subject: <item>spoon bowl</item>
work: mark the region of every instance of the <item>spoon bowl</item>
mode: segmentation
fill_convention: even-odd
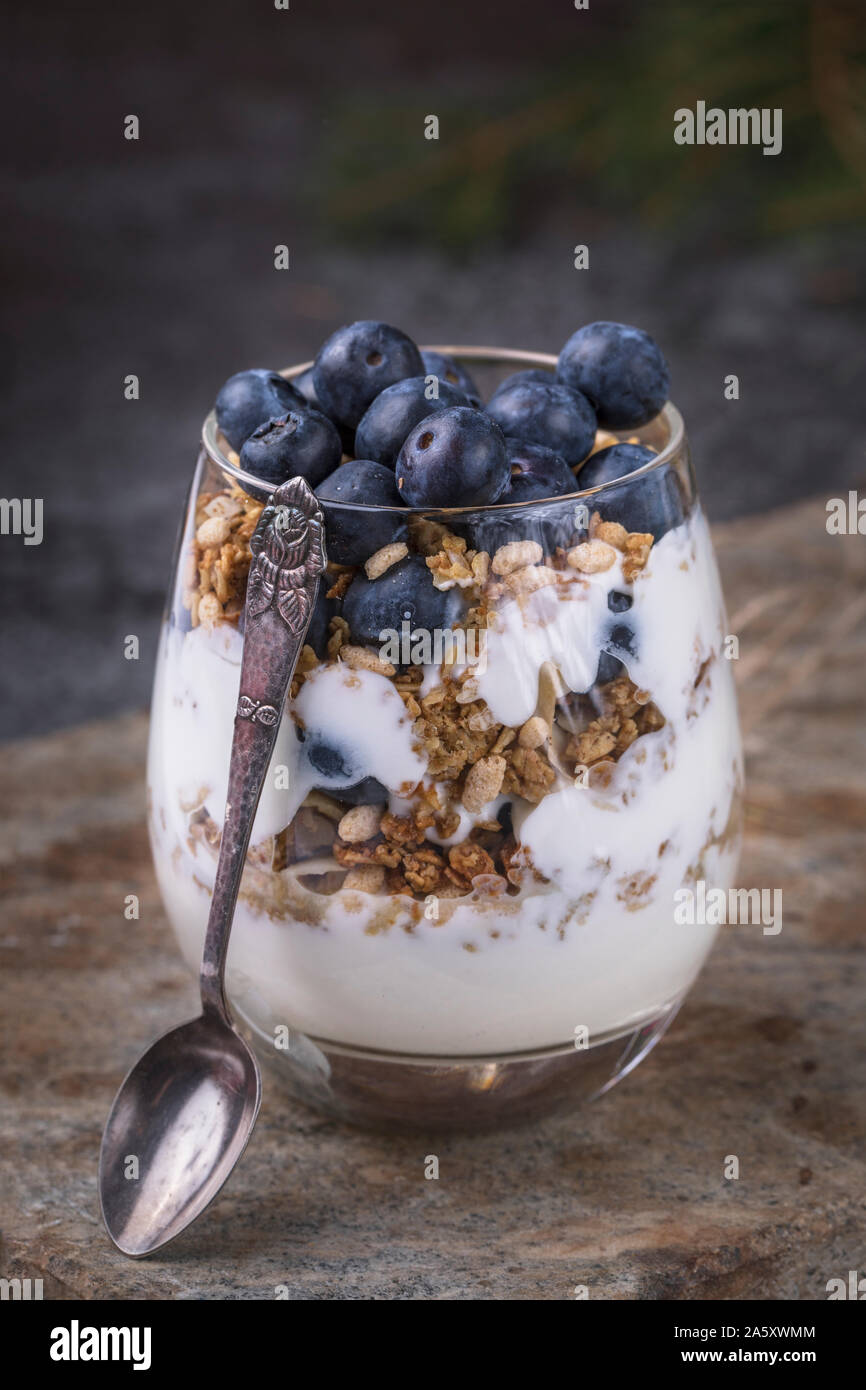
[[[217,1013],[207,1011],[198,1018],[172,1029],[156,1041],[130,1071],[115,1098],[105,1129],[99,1168],[99,1189],[104,1222],[114,1244],[126,1255],[139,1258],[164,1246],[200,1215],[220,1190],[244,1150],[255,1123],[261,1100],[261,1081],[258,1066],[246,1042]]]

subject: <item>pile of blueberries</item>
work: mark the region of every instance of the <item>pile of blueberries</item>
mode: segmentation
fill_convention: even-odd
[[[452,358],[420,349],[405,333],[385,323],[363,320],[339,329],[324,342],[311,368],[290,382],[272,370],[254,369],[235,374],[222,386],[216,401],[217,423],[246,471],[273,488],[292,476],[303,475],[325,507],[328,559],[345,566],[360,565],[383,545],[406,538],[405,508],[466,508],[551,500],[626,477],[655,456],[643,445],[619,443],[590,455],[598,427],[619,431],[636,429],[655,418],[667,400],[671,377],[660,349],[644,331],[604,320],[575,331],[562,348],[555,373],[544,369],[519,370],[502,382],[485,406],[470,373]],[[440,626],[452,597],[433,588],[422,556],[409,556],[372,582],[361,573],[351,584],[343,609],[355,641],[374,641],[401,604],[424,627]],[[604,517],[658,538],[682,519],[683,505],[673,472],[658,470],[607,497]],[[525,538],[533,522],[526,514],[492,512],[463,527],[474,548],[492,550],[509,539]],[[568,520],[569,537],[549,529],[553,544],[569,543],[574,524]],[[342,502],[380,509],[360,512]],[[565,511],[555,508],[560,528]],[[460,532],[459,519],[448,524]]]

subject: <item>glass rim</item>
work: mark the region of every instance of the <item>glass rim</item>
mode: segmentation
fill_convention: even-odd
[[[491,512],[546,508],[559,504],[570,505],[628,486],[672,461],[682,448],[685,437],[684,421],[678,408],[669,399],[658,414],[668,424],[669,438],[663,449],[639,468],[618,478],[567,494],[518,502],[499,502],[446,507],[422,506],[389,506],[321,500],[325,509],[353,512],[425,516],[457,516]],[[507,364],[556,369],[558,359],[555,355],[534,351],[466,345],[432,345],[421,347],[421,351],[435,352],[469,363],[492,366]],[[215,408],[205,418],[201,434],[202,446],[212,462],[233,479],[245,492],[260,499],[268,497],[275,491],[275,485],[248,473],[230,460],[220,447]],[[279,374],[290,382],[313,366],[312,359],[280,370]]]

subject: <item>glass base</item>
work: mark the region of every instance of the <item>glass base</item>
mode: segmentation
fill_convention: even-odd
[[[480,1131],[520,1125],[597,1098],[622,1080],[654,1048],[677,1014],[680,998],[639,1028],[602,1039],[587,1049],[577,1049],[572,1045],[530,1053],[471,1059],[412,1057],[355,1049],[290,1033],[284,1050],[275,1046],[273,1036],[263,1033],[235,1008],[238,1022],[246,1031],[266,1075],[282,1084],[292,1098],[347,1123],[384,1130]]]

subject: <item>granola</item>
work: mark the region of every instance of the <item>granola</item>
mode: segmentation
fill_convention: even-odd
[[[198,496],[195,514],[195,531],[183,571],[183,604],[189,611],[193,628],[201,622],[211,627],[221,621],[236,623],[242,611],[251,556],[249,542],[263,509],[263,504],[246,494],[235,484],[230,484],[222,491],[214,493],[203,492]],[[200,612],[202,601],[206,598],[204,617]]]
[[[500,793],[505,775],[507,766],[505,758],[499,755],[492,755],[480,759],[472,765],[465,779],[462,796],[463,807],[472,813],[478,813]]]
[[[364,842],[378,834],[382,818],[381,807],[370,805],[362,805],[351,808],[341,819],[337,828],[339,838],[346,843]]]
[[[374,580],[386,572],[392,566],[408,555],[408,547],[402,542],[394,542],[383,547],[372,555],[365,563],[364,568],[368,579]]]
[[[489,576],[490,558],[487,552],[470,550],[465,539],[443,528],[437,538],[439,548],[426,556],[426,564],[431,573],[433,586],[442,591],[458,586],[462,589],[470,589],[477,595]]]
[[[500,722],[482,697],[476,675],[444,657],[438,682],[428,687],[422,667],[398,667],[372,647],[353,641],[348,622],[338,613],[329,620],[323,651],[303,646],[291,686],[292,699],[319,664],[341,663],[351,672],[372,672],[392,682],[411,721],[415,745],[426,761],[427,777],[411,796],[409,812],[398,816],[380,805],[348,806],[324,792],[311,792],[292,824],[266,850],[273,869],[321,863],[321,874],[308,876],[324,890],[425,897],[512,892],[533,873],[510,829],[510,817],[476,819],[501,797],[518,798],[532,806],[585,769],[600,774],[642,735],[664,727],[664,716],[625,675],[585,695],[569,696],[553,662],[541,665],[537,712],[513,728]],[[539,589],[555,589],[560,600],[569,602],[584,578],[621,564],[624,584],[633,584],[648,562],[653,535],[632,532],[594,512],[584,542],[546,554],[538,540],[514,539],[487,553],[439,522],[411,517],[408,542],[389,543],[370,555],[361,570],[375,580],[413,551],[424,555],[434,588],[464,590],[465,605],[455,629],[487,629],[500,602],[515,600],[522,605]],[[184,601],[195,627],[239,620],[251,557],[249,542],[263,506],[232,483],[199,497],[184,577]],[[341,601],[360,568],[329,563],[325,579],[327,599]],[[190,834],[212,845],[215,831],[194,820]],[[455,843],[465,813],[476,820],[468,834]],[[558,727],[563,710],[567,716],[565,729]]]
[[[654,732],[665,726],[664,717],[645,692],[639,690],[627,676],[621,676],[599,689],[598,696],[602,708],[601,712],[570,738],[565,750],[565,758],[573,764],[572,771],[581,766],[590,767],[603,761],[616,762],[641,734]]]

